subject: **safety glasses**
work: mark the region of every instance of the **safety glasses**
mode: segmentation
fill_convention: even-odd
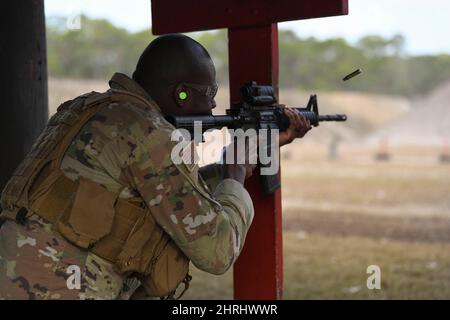
[[[196,84],[192,83],[183,82],[182,84],[185,86],[194,90],[205,96],[211,100],[216,96],[218,89],[218,85],[216,84],[212,85],[212,86]]]

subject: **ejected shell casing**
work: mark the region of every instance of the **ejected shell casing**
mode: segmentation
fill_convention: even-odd
[[[352,78],[361,73],[362,73],[362,69],[358,69],[353,72],[345,76],[345,77],[341,80],[346,81]]]

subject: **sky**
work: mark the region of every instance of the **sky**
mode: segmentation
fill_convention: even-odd
[[[446,53],[450,55],[450,0],[349,0],[349,15],[280,23],[279,27],[293,30],[301,37],[315,37],[321,40],[338,37],[345,38],[349,43],[354,43],[360,38],[369,34],[374,34],[389,37],[401,33],[406,39],[405,49],[408,54],[415,55]],[[106,18],[116,25],[132,31],[137,31],[151,27],[151,17],[150,0],[45,0],[46,17],[57,16],[69,18],[81,13],[93,18]]]

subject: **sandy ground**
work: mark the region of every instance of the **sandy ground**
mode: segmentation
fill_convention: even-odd
[[[378,151],[347,146],[338,160],[327,160],[326,148],[299,143],[288,159],[282,160],[282,181],[284,265],[284,298],[289,299],[450,299],[450,163],[439,163],[439,148],[426,149],[409,147],[401,149],[391,148],[391,160],[386,162],[375,161],[374,156]],[[186,295],[186,299],[197,299],[232,298],[232,271],[222,276],[211,276],[192,267],[194,278],[191,291]],[[382,275],[381,290],[369,290],[366,286],[367,275],[366,270],[369,265],[379,265]]]
[[[441,85],[428,95],[417,99],[412,102],[411,110],[396,121],[387,125],[382,129],[370,135],[366,138],[367,143],[372,143],[378,141],[383,138],[390,140],[392,144],[401,144],[440,145],[444,143],[448,146],[450,142],[450,82]]]

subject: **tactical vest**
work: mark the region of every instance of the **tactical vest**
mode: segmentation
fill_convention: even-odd
[[[119,193],[114,193],[99,185],[85,178],[80,178],[74,181],[66,177],[60,169],[62,160],[67,149],[71,142],[86,122],[102,108],[114,102],[132,101],[137,105],[152,106],[146,99],[127,91],[111,89],[103,93],[92,92],[66,102],[59,106],[56,114],[52,117],[27,156],[18,167],[2,192],[1,203],[3,210],[1,217],[17,221],[36,214],[52,223],[54,229],[71,243],[81,248],[86,249],[114,264],[116,271],[121,274],[137,273],[146,277],[145,285],[147,294],[154,297],[171,296],[182,281],[187,285],[189,280],[188,270],[189,260],[155,221],[151,213],[142,198],[120,199]]]

